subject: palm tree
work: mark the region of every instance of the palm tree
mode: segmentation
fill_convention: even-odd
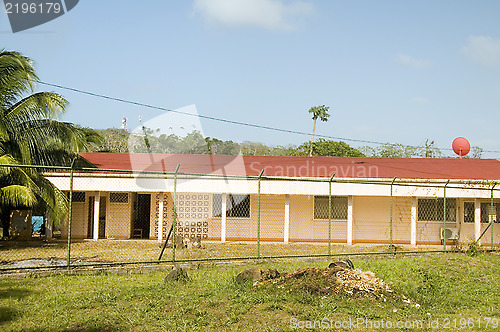
[[[316,122],[318,118],[322,121],[327,122],[330,115],[331,114],[328,114],[329,107],[327,107],[324,105],[320,106],[315,106],[310,108],[309,111],[313,116],[312,118],[314,122],[314,123],[311,140],[309,157],[312,157],[313,149],[313,145],[316,126]]]
[[[0,216],[3,226],[8,226],[10,211],[13,208],[41,205],[56,222],[61,222],[64,218],[67,207],[66,196],[39,173],[41,169],[23,168],[18,165],[68,165],[70,160],[78,157],[77,153],[86,150],[90,143],[98,141],[96,134],[72,124],[58,121],[58,116],[64,113],[68,102],[61,96],[52,92],[34,92],[34,83],[38,80],[31,60],[17,52],[0,50],[0,164],[12,166],[0,168]]]

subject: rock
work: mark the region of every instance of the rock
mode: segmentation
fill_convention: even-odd
[[[165,283],[169,282],[184,281],[188,281],[189,279],[189,277],[185,269],[183,268],[174,268],[171,272],[166,275],[164,282],[165,280]]]
[[[193,247],[198,248],[202,248],[201,236],[199,234],[195,239],[193,243]]]
[[[174,240],[175,248],[185,249],[186,247],[184,243],[184,238],[182,236],[176,235]]]
[[[177,236],[176,239],[176,248],[187,249],[198,248],[202,248],[201,241],[201,236],[197,236],[196,238],[192,238],[186,237]]]
[[[342,259],[342,260],[334,262],[329,265],[329,268],[338,267],[340,267],[346,269],[354,269],[354,267],[353,263],[347,258]]]
[[[186,249],[192,249],[193,247],[193,243],[190,238],[183,238],[183,244]]]
[[[278,278],[281,276],[280,274],[277,270],[273,269],[264,269],[252,268],[254,269],[249,269],[244,271],[240,273],[236,276],[236,282],[241,283],[251,280],[253,282],[258,282],[266,280]]]

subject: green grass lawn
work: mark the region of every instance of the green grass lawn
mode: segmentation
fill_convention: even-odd
[[[452,253],[392,258],[352,258],[357,268],[371,271],[391,285],[395,295],[385,301],[368,298],[353,299],[344,293],[328,296],[318,296],[299,291],[291,293],[275,287],[251,288],[251,284],[240,285],[233,281],[236,274],[250,266],[214,267],[189,270],[190,281],[164,284],[165,271],[138,274],[51,275],[46,277],[15,279],[0,279],[0,330],[5,331],[217,331],[222,330],[245,331],[287,331],[297,327],[307,327],[306,321],[321,321],[324,327],[332,327],[344,323],[344,330],[352,330],[353,325],[345,325],[349,320],[360,323],[358,330],[363,331],[369,323],[376,324],[421,321],[423,327],[412,330],[446,331],[473,330],[500,331],[500,256],[496,254],[481,254],[474,257]],[[257,267],[271,267],[287,273],[305,267],[327,267],[326,261],[263,263]],[[403,294],[414,304],[405,304],[402,299]],[[440,326],[434,329],[428,328],[429,321]]]

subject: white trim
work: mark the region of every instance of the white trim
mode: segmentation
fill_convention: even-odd
[[[417,229],[417,198],[412,196],[411,201],[411,247],[416,247]]]
[[[93,232],[93,239],[98,241],[99,237],[99,224],[100,204],[100,192],[96,192],[94,198],[94,216],[93,225],[94,223]]]
[[[353,243],[353,196],[351,195],[349,196],[348,197],[348,210],[347,229],[347,245],[352,245]]]
[[[285,195],[285,207],[284,226],[284,243],[287,244],[289,243],[289,235],[290,217],[290,212],[289,214],[290,208],[290,197],[289,195]]]
[[[475,208],[474,227],[474,232],[475,236],[474,237],[476,241],[478,240],[481,234],[481,202],[478,198],[474,200]],[[480,244],[482,242],[479,240],[478,244]]]
[[[226,242],[226,237],[227,217],[227,194],[222,194],[221,197],[221,241],[222,243]],[[213,200],[213,196],[212,194],[212,198]]]
[[[158,216],[158,242],[162,242],[163,238],[163,229],[164,209],[164,194],[165,193],[161,192],[159,193]]]
[[[141,178],[140,186],[134,176],[114,176],[99,174],[75,174],[74,181],[74,191],[101,191],[105,188],[113,188],[113,192],[131,192],[143,193],[171,191],[170,179],[147,177]],[[221,194],[230,192],[234,194],[258,194],[256,181],[237,179],[232,179],[200,177],[195,179],[191,178],[178,183],[177,193],[204,193]],[[327,196],[329,191],[328,182],[310,182],[292,181],[298,179],[290,178],[290,181],[281,180],[263,181],[261,185],[261,194],[281,195],[292,194]],[[345,183],[351,179],[342,179],[343,182],[332,182],[332,191],[338,196],[390,196],[386,185],[363,183]],[[439,182],[429,179],[418,181],[404,181],[408,186],[394,186],[393,197],[441,197],[443,188],[427,186],[424,184],[434,185]],[[479,184],[469,184],[464,180],[455,184],[464,189],[447,188],[447,197],[452,198],[490,198],[491,190]],[[69,176],[65,174],[57,174],[51,173],[46,176],[53,184],[61,190],[69,190]],[[369,179],[375,183],[385,183],[380,179]],[[483,190],[474,190],[469,187],[480,188]],[[499,192],[495,192],[496,197],[500,196]],[[419,186],[411,186],[412,182]],[[121,181],[116,181],[117,177]],[[358,181],[363,179],[353,180]]]

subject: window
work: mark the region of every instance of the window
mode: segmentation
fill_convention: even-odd
[[[85,201],[85,192],[73,192],[72,195],[72,202],[75,203],[84,203]],[[67,194],[68,199],[69,201],[69,191]]]
[[[226,213],[227,217],[242,218],[250,218],[250,195],[239,195],[227,194],[226,199]],[[212,217],[222,217],[222,194],[214,194],[212,197]]]
[[[110,193],[109,195],[109,199],[110,203],[128,203],[128,193],[118,193],[114,192],[116,193]]]
[[[464,223],[474,223],[475,217],[475,206],[474,202],[464,202]]]
[[[331,219],[340,219],[347,220],[348,216],[348,198],[346,197],[332,196],[331,199],[332,204],[331,209]],[[314,196],[314,219],[329,219],[329,196]]]
[[[481,203],[481,222],[484,223],[489,223],[489,216],[491,203],[489,203],[483,202],[485,203]],[[500,216],[500,204],[498,204],[494,203],[494,205],[493,216],[494,220],[498,220],[498,216]]]
[[[444,198],[431,198],[427,199],[418,199],[418,221],[443,221]],[[446,200],[447,220],[450,221],[456,221],[456,199],[451,198]]]

